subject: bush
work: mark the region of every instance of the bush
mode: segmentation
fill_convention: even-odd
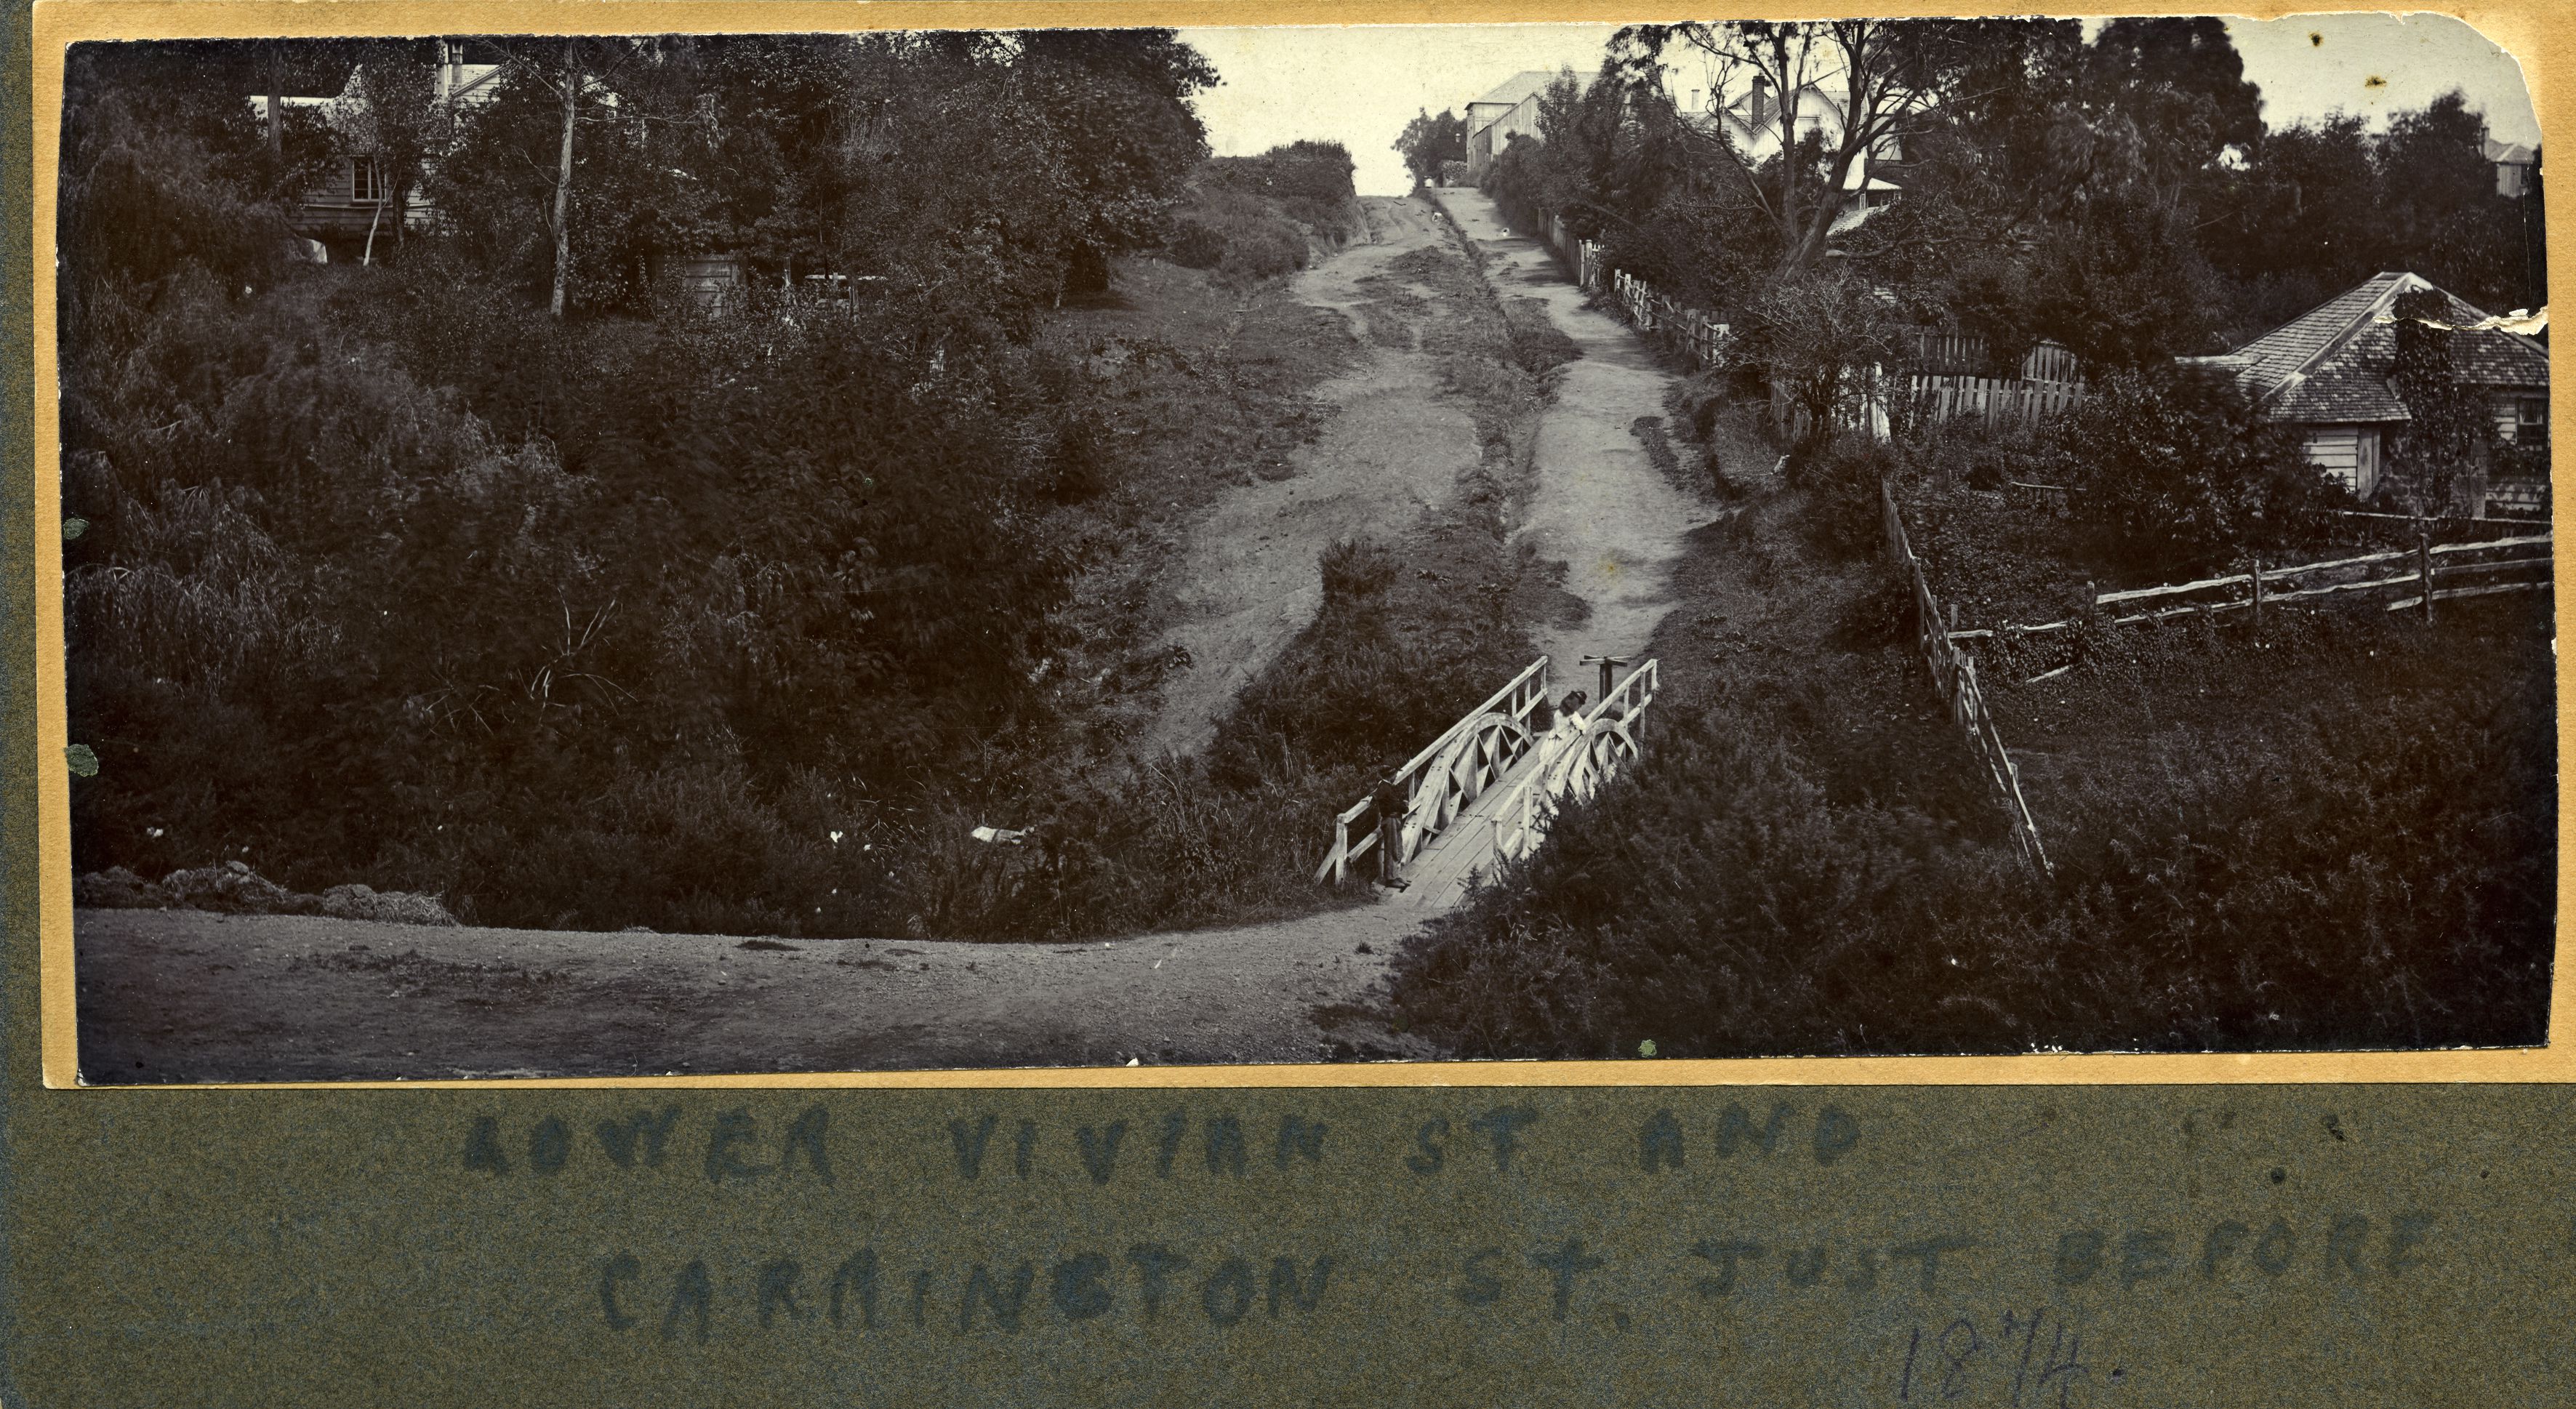
[[[1251,228],[1229,239],[1219,267],[1220,272],[1238,282],[1247,283],[1288,274],[1306,266],[1309,252],[1305,237],[1285,225],[1272,224]]]
[[[1356,166],[1341,143],[1300,140],[1254,156],[1213,158],[1207,165],[1206,182],[1217,189],[1261,196],[1271,200],[1289,217],[1321,235],[1337,237],[1349,230],[1357,198],[1352,176]]]
[[[1184,217],[1175,221],[1171,235],[1166,244],[1166,254],[1172,261],[1185,267],[1207,270],[1215,268],[1223,258],[1227,247],[1227,238],[1222,232],[1196,218]]]
[[[1861,437],[1845,435],[1818,449],[1794,453],[1790,459],[1790,481],[1807,494],[1802,526],[1811,541],[1829,553],[1849,560],[1884,550],[1885,541],[1881,484],[1895,467],[1890,451]]]
[[[2353,1048],[2538,1042],[2544,1031],[2554,912],[2556,753],[2546,633],[2502,613],[2456,619],[2441,637],[2380,624],[2317,621],[2262,638],[2177,629],[2132,633],[2136,669],[2097,688],[2181,703],[2200,681],[2244,681],[2239,697],[2167,721],[2040,800],[2056,881],[2035,882],[1998,840],[1975,844],[1939,816],[1836,781],[1846,720],[1730,699],[1674,710],[1656,731],[1650,760],[1559,821],[1548,846],[1407,947],[1395,963],[1394,1002],[1410,1025],[1472,1057],[1623,1057],[1651,1037],[1665,1055],[2143,1049]],[[1830,712],[1839,683],[1783,704]]]
[[[2188,570],[2220,563],[2239,550],[2313,547],[2331,525],[2331,510],[2353,507],[2350,494],[2308,462],[2294,430],[2265,420],[2232,384],[2168,369],[2115,373],[2098,380],[2081,408],[2052,425],[2050,481],[2073,488],[2076,510],[2141,569]]]

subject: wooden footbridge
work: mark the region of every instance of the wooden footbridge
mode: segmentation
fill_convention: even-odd
[[[1399,903],[1442,910],[1458,903],[1479,875],[1489,876],[1499,864],[1528,855],[1545,837],[1554,812],[1567,801],[1584,799],[1639,754],[1643,716],[1657,689],[1657,661],[1645,660],[1613,686],[1613,662],[1602,662],[1601,698],[1585,709],[1550,710],[1549,660],[1541,657],[1415,756],[1391,780],[1404,797],[1396,828],[1384,828],[1373,796],[1340,814],[1332,847],[1316,873],[1316,879],[1383,878],[1382,837],[1392,834]]]

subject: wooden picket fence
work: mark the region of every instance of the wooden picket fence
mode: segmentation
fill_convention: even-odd
[[[2544,533],[2435,545],[2424,539],[2412,547],[2265,569],[2258,560],[2245,572],[2189,582],[2107,592],[2087,588],[2088,607],[2080,616],[2033,625],[2012,624],[1947,632],[1949,642],[2001,637],[2009,639],[2070,630],[2089,623],[2112,626],[2143,624],[2196,615],[2214,617],[2242,611],[2258,621],[2265,609],[2385,599],[2384,611],[2416,610],[2429,622],[2436,602],[2470,597],[2552,589],[2552,536]],[[2105,609],[2134,608],[2116,615],[2105,615]]]
[[[2087,391],[2081,383],[1991,379],[1978,377],[1917,375],[1909,378],[1908,394],[1912,399],[1911,413],[1916,424],[1974,419],[1992,430],[2028,429],[2082,405]]]
[[[2081,404],[2086,394],[2073,352],[2044,342],[2024,358],[2022,380],[1928,373],[1908,374],[1901,394],[1878,368],[1852,370],[1854,393],[1837,423],[1886,441],[1893,426],[1975,419],[1991,429],[2026,431]],[[1714,365],[1723,355],[1730,329],[1703,311],[1681,303],[1625,271],[1606,267],[1599,242],[1573,238],[1558,213],[1546,216],[1544,238],[1582,287],[1604,291],[1641,333],[1668,339],[1702,369]],[[1915,335],[1915,353],[1926,368],[1984,365],[1985,342],[1979,337],[1923,331]],[[1893,393],[1906,399],[1901,407],[1889,405]],[[1783,405],[1784,424],[1795,414]]]
[[[1980,336],[1920,330],[1914,337],[1915,367],[1922,374],[1942,377],[1983,375],[1990,364],[1987,341]],[[2071,350],[2053,342],[2040,342],[2021,360],[2019,381],[2072,383],[2082,381],[2080,361]]]
[[[1680,304],[1624,271],[1612,271],[1610,288],[1614,298],[1641,334],[1663,336],[1688,354],[1696,367],[1712,366],[1721,356],[1729,330],[1728,325],[1714,321],[1702,311]]]
[[[1913,553],[1891,488],[1882,480],[1883,525],[1891,557],[1909,577],[1915,609],[1917,642],[1952,721],[1963,729],[1971,747],[1985,767],[1991,783],[2010,820],[2016,845],[2025,861],[2041,876],[2053,874],[2033,817],[2018,784],[2018,772],[1982,696],[1973,658],[1954,643],[1957,638],[1930,588],[1921,563]]]
[[[1546,240],[1582,288],[1603,290],[1641,333],[1666,338],[1690,357],[1695,367],[1713,366],[1721,357],[1730,328],[1699,310],[1680,303],[1625,271],[1607,268],[1599,242],[1571,237],[1560,215],[1552,213],[1546,217]]]

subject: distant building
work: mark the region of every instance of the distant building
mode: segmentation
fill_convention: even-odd
[[[2496,190],[2500,196],[2520,198],[2529,191],[2539,158],[2536,150],[2523,144],[2507,143],[2489,137],[2483,144],[2485,157],[2495,164],[2497,177]]]
[[[364,95],[364,69],[350,65],[331,71],[332,82],[302,85],[304,90],[279,94],[280,106],[320,110],[346,152],[322,182],[305,191],[289,221],[296,234],[321,246],[332,260],[355,262],[366,255],[371,239],[379,242],[392,238],[396,223],[420,229],[432,214],[414,179],[402,211],[392,209],[392,175],[375,149],[374,122]],[[469,41],[438,39],[426,41],[420,58],[432,67],[432,101],[441,111],[488,101],[494,92],[501,56]],[[270,95],[256,94],[249,99],[265,120]]]
[[[1482,97],[1468,104],[1466,114],[1469,181],[1480,181],[1487,167],[1506,150],[1512,135],[1538,135],[1539,97],[1558,76],[1550,71],[1534,70],[1521,72]]]
[[[2383,272],[2223,357],[2182,359],[2186,364],[2232,377],[2255,398],[2268,418],[2300,429],[2310,461],[2366,500],[2380,487],[2386,434],[2412,418],[2390,381],[2396,348],[2393,308],[2400,295],[2417,291],[2437,292],[2449,303],[2444,321],[2456,329],[2450,347],[2456,375],[2486,401],[2499,442],[2528,447],[2548,445],[2548,353],[2533,337],[2489,326],[2490,316],[2411,273]],[[2461,491],[2473,511],[2546,509],[2547,479],[2544,457],[2536,475],[2499,475]]]
[[[1785,125],[1795,141],[1814,133],[1829,150],[1841,141],[1847,114],[1847,91],[1832,78],[1806,84],[1785,98],[1757,76],[1737,90],[1710,89],[1703,105],[1701,90],[1691,89],[1684,117],[1709,130],[1722,132],[1747,165],[1757,167],[1779,155]],[[1891,178],[1899,173],[1904,154],[1899,137],[1891,132],[1861,151],[1843,180],[1843,205],[1834,227],[1836,234],[1858,224],[1902,191],[1901,183]]]

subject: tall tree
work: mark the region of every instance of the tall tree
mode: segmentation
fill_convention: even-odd
[[[1448,108],[1435,117],[1425,108],[1419,111],[1417,117],[1409,122],[1392,146],[1400,154],[1417,184],[1431,183],[1439,178],[1447,162],[1464,160],[1467,154],[1465,121]]]
[[[1190,102],[1192,95],[1219,82],[1214,66],[1168,29],[1090,30],[1034,30],[1019,35],[1014,71],[1053,140],[1054,159],[1070,182],[1081,225],[1066,255],[1072,286],[1092,292],[1107,286],[1107,256],[1144,247],[1160,239],[1162,216],[1179,195],[1190,171],[1208,155],[1204,130]]]
[[[1677,45],[1710,61],[1716,92],[1725,93],[1747,85],[1770,95],[1771,102],[1747,118],[1753,141],[1718,143],[1719,150],[1740,168],[1755,208],[1777,233],[1777,275],[1785,277],[1811,268],[1823,257],[1835,219],[1843,212],[1846,187],[1869,153],[1913,130],[1937,100],[1944,31],[1933,22],[1855,19],[1823,21],[1729,21],[1629,27],[1613,38],[1613,52],[1632,75],[1658,75],[1667,49]],[[1801,128],[1811,101],[1831,108],[1831,120]]]

